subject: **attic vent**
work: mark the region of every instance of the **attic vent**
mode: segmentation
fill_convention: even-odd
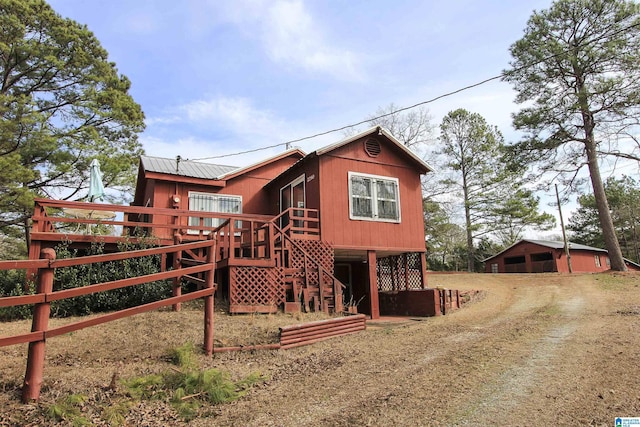
[[[381,152],[381,148],[380,143],[376,139],[370,138],[366,140],[365,139],[364,146],[365,152],[371,157],[377,157]]]

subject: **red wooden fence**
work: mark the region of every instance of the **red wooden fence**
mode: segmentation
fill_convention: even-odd
[[[207,355],[213,355],[214,294],[215,290],[214,279],[216,242],[212,234],[209,239],[197,242],[127,252],[57,260],[55,252],[52,248],[42,249],[39,260],[19,261],[0,261],[0,270],[18,269],[33,270],[37,269],[37,286],[35,295],[0,297],[0,307],[8,307],[35,303],[31,333],[0,338],[0,347],[29,342],[28,357],[22,395],[22,402],[26,403],[39,398],[43,376],[46,339],[87,327],[97,325],[170,305],[176,309],[182,302],[204,297],[204,349]],[[175,279],[178,283],[181,276],[196,273],[205,273],[204,288],[184,295],[174,290],[173,296],[162,300],[79,321],[55,328],[48,328],[51,302],[64,299],[167,279]],[[54,271],[58,268],[101,262],[115,261],[153,255],[163,255],[185,251],[191,251],[202,248],[207,251],[206,263],[195,266],[76,288],[57,291],[53,292]]]

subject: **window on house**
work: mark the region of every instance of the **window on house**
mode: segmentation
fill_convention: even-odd
[[[498,264],[496,263],[492,263],[491,266],[491,273],[496,273],[500,272],[498,270]]]
[[[601,266],[600,258],[599,255],[596,255],[594,256],[595,262],[596,267],[600,268]]]
[[[399,183],[397,178],[386,177],[364,174],[349,173],[350,215],[350,219],[356,219],[391,222],[400,222]]]
[[[242,200],[241,196],[213,194],[197,192],[189,192],[189,210],[205,212],[234,213],[242,213]],[[189,217],[189,225],[194,226],[217,227],[225,220],[222,218],[202,218],[202,224],[200,223],[201,217]],[[189,230],[189,232],[199,232],[196,230]],[[235,227],[239,227],[238,221]]]

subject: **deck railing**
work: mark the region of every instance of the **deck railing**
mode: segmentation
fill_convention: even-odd
[[[104,323],[171,305],[175,307],[182,302],[204,297],[205,304],[204,337],[204,347],[206,354],[211,355],[213,351],[213,298],[215,290],[214,279],[216,244],[215,239],[211,238],[204,241],[119,253],[64,259],[56,259],[56,252],[51,248],[43,249],[39,260],[0,261],[0,270],[24,269],[29,270],[37,269],[36,284],[36,293],[32,295],[0,297],[0,307],[11,307],[35,303],[31,333],[0,338],[0,347],[29,342],[27,365],[21,401],[26,403],[39,398],[43,375],[45,355],[45,343],[47,339],[84,328]],[[158,301],[106,314],[54,328],[48,326],[51,308],[51,302],[69,298],[148,283],[160,280],[173,279],[179,282],[180,277],[198,273],[204,274],[204,288],[184,295],[174,289],[174,296]],[[53,286],[55,269],[80,265],[129,259],[153,255],[164,255],[197,249],[206,250],[207,254],[206,262],[196,266],[167,271],[64,290],[53,291]]]
[[[288,208],[275,217],[273,221],[285,234],[300,239],[319,239],[320,233],[319,211],[315,209],[299,208]]]
[[[219,222],[231,219],[238,221],[248,220],[269,221],[273,217],[266,215],[218,213],[214,212],[205,212],[176,209],[62,201],[46,199],[36,199],[32,224],[31,237],[37,240],[53,240],[51,234],[74,235],[82,236],[93,232],[92,227],[98,225],[118,227],[120,231],[111,235],[117,237],[125,235],[133,237],[151,236],[164,241],[173,242],[175,233],[184,235],[185,240],[201,240],[206,239],[207,235],[216,229],[218,225],[206,225],[207,222]]]
[[[160,244],[172,244],[176,234],[182,235],[184,240],[203,240],[212,232],[217,231],[233,222],[234,233],[242,233],[241,245],[252,240],[259,242],[265,240],[264,234],[267,223],[272,222],[282,228],[285,233],[296,238],[320,239],[319,212],[313,209],[291,208],[274,217],[267,215],[205,212],[175,209],[91,203],[36,199],[30,235],[32,240],[47,241],[64,239],[64,236],[74,235],[74,241],[91,241],[97,225],[115,229],[112,233],[100,234],[106,241],[128,236],[133,238],[149,236],[158,239]]]

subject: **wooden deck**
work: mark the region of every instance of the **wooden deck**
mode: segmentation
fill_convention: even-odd
[[[230,311],[235,313],[258,312],[272,312],[279,309],[337,311],[343,311],[342,290],[344,286],[333,274],[333,248],[320,239],[319,212],[313,209],[291,208],[275,217],[261,215],[208,213],[185,210],[60,201],[37,198],[32,221],[29,255],[32,260],[38,259],[41,250],[67,241],[74,248],[86,248],[94,242],[104,243],[106,252],[116,252],[122,242],[145,242],[150,245],[165,246],[208,239],[211,234],[217,245],[214,262],[220,293],[230,301]],[[176,269],[204,261],[205,255],[201,250],[187,251],[179,260],[169,256],[165,260],[167,269]],[[188,279],[197,285],[203,277],[195,276]],[[204,223],[220,224],[214,227]]]

